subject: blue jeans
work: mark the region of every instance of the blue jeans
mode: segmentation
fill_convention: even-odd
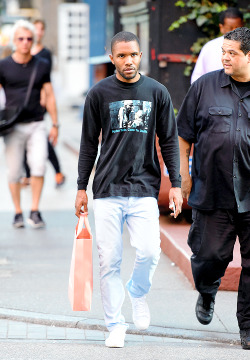
[[[99,256],[100,270],[100,278],[101,292],[104,311],[104,316],[107,328],[111,331],[118,326],[127,326],[121,310],[125,294],[124,289],[120,275],[120,267],[122,259],[123,246],[122,237],[124,221],[126,221],[130,235],[130,243],[136,250],[136,257],[132,274],[126,285],[126,286],[132,297],[141,297],[149,292],[152,282],[152,278],[160,257],[159,213],[157,201],[154,197],[108,197],[110,198],[94,199],[94,206],[96,239]]]

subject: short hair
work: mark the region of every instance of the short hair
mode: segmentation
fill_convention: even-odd
[[[250,51],[250,28],[245,27],[242,27],[238,28],[234,29],[236,30],[231,31],[224,35],[224,39],[236,41],[240,42],[240,50],[242,50],[245,55]]]
[[[18,29],[22,28],[28,30],[32,33],[33,41],[35,42],[36,35],[35,34],[35,29],[34,25],[30,22],[26,20],[20,19],[22,20],[18,20],[14,25],[12,31],[12,40],[13,42],[16,33]]]
[[[40,23],[43,25],[44,31],[46,28],[46,24],[44,20],[42,19],[35,19],[33,22],[34,26],[35,25],[39,23]]]
[[[111,41],[111,53],[113,50],[113,46],[114,48],[115,43],[122,42],[127,42],[136,41],[140,49],[140,42],[138,37],[134,34],[130,32],[125,31],[121,31],[115,35],[114,36]]]
[[[240,18],[243,22],[243,14],[238,8],[230,7],[228,9],[220,13],[219,18],[219,22],[220,24],[224,24],[225,19],[228,18]]]

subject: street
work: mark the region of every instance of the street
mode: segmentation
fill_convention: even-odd
[[[247,351],[243,352],[239,346],[235,347],[228,345],[223,345],[215,343],[210,343],[187,340],[169,339],[163,341],[151,340],[143,342],[139,340],[133,339],[126,343],[124,349],[112,349],[104,347],[102,341],[88,340],[84,341],[80,340],[73,340],[23,341],[14,341],[0,342],[0,355],[2,360],[66,360],[70,359],[79,360],[91,359],[116,360],[130,359],[141,360],[163,360],[167,359],[172,360],[218,360],[238,359],[242,360],[249,359],[249,354]]]

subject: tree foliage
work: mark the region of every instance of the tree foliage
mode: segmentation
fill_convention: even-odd
[[[219,13],[225,10],[229,7],[237,7],[238,3],[238,0],[220,1],[204,0],[200,1],[192,0],[182,1],[184,0],[178,0],[174,5],[181,8],[183,13],[178,20],[174,21],[169,28],[169,31],[173,31],[176,29],[180,28],[182,24],[192,21],[196,23],[197,27],[203,32],[204,36],[197,38],[191,47],[191,51],[194,58],[198,55],[202,47],[210,40],[218,36],[219,36]],[[246,26],[249,26],[250,14],[250,4],[247,9],[240,9],[243,13]],[[189,62],[184,72],[185,76],[189,76],[193,67]]]

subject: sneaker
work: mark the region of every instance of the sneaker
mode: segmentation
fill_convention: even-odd
[[[20,214],[15,214],[15,216],[13,222],[13,226],[16,228],[23,228],[24,226],[23,216],[22,213],[18,213]]]
[[[208,325],[212,320],[214,311],[214,299],[209,295],[203,295],[203,297],[200,293],[197,301],[195,310],[196,314],[196,316],[199,322],[204,325]]]
[[[64,184],[65,180],[65,176],[61,173],[56,173],[55,177],[56,187],[59,187]]]
[[[145,330],[149,327],[150,323],[150,313],[148,305],[146,301],[146,297],[145,295],[141,297],[137,298],[132,297],[130,293],[129,292],[129,296],[132,304],[133,316],[133,321],[135,325],[138,330]]]
[[[250,329],[245,329],[247,330],[240,330],[241,345],[243,349],[248,350],[250,350]]]
[[[105,346],[112,348],[120,348],[124,347],[124,343],[126,332],[126,328],[125,326],[123,327],[118,327],[114,329],[114,330],[110,332],[109,336],[105,341]]]
[[[43,220],[39,211],[32,211],[30,212],[30,216],[27,220],[27,223],[32,226],[30,227],[36,228],[41,228],[45,226],[45,224]]]

